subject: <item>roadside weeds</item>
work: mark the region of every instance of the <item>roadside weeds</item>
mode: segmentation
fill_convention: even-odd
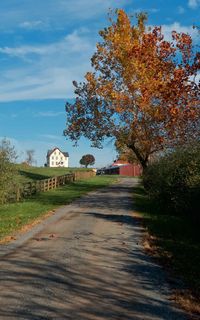
[[[137,212],[146,231],[143,240],[143,246],[146,252],[160,263],[166,271],[168,281],[172,290],[171,299],[185,310],[191,314],[191,320],[197,320],[200,316],[200,299],[198,285],[199,287],[199,282],[200,271],[198,267],[199,256],[197,248],[199,248],[198,240],[192,235],[190,239],[186,238],[189,234],[183,234],[186,227],[190,228],[191,225],[186,226],[183,222],[183,231],[181,226],[176,226],[178,220],[157,213],[155,207],[150,204],[142,186],[138,186],[134,188],[134,202]],[[197,265],[195,265],[194,259],[192,260],[193,255],[195,257]],[[189,243],[185,246],[187,239]],[[198,230],[190,230],[192,231],[196,232]],[[191,269],[187,269],[189,265]]]

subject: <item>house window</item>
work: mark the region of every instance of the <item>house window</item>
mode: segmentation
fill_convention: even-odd
[[[56,155],[56,160],[58,160],[58,157]]]
[[[53,160],[51,164],[54,165],[54,161]]]
[[[54,158],[54,156],[52,156],[52,161]]]

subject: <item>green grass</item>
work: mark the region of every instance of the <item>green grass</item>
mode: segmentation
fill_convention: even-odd
[[[60,206],[68,204],[77,198],[91,191],[95,190],[99,188],[105,187],[116,180],[117,178],[113,176],[96,176],[86,180],[81,180],[64,186],[64,187],[48,191],[48,192],[38,194],[31,198],[19,203],[3,205],[0,206],[0,239],[12,234],[16,231],[21,229],[25,225],[30,223],[46,214],[47,212],[52,210]]]
[[[17,171],[15,178],[15,182],[19,184],[24,183],[31,181],[38,180],[46,179],[55,176],[59,176],[63,175],[77,171],[88,171],[91,169],[79,168],[61,168],[39,167],[34,167],[23,165],[16,165]]]
[[[199,225],[194,222],[186,216],[175,216],[172,214],[163,214],[155,202],[151,201],[147,196],[142,186],[134,189],[134,197],[136,206],[139,212],[141,212],[144,218],[144,222],[149,231],[150,234],[155,236],[155,245],[158,246],[160,257],[168,266],[175,276],[183,280],[186,285],[191,289],[196,296],[199,296],[200,292],[200,240]]]

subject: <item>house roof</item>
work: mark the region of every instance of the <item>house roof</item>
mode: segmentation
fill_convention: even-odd
[[[49,150],[47,152],[47,157],[51,157],[50,156],[55,150],[59,150],[65,157],[69,157],[69,153],[68,152],[64,152],[62,151],[57,147],[53,148],[55,149]]]
[[[69,157],[69,153],[67,152],[61,152],[63,153],[65,157]]]

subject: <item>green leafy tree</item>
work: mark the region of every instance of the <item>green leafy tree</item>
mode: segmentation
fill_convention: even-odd
[[[80,160],[80,164],[85,166],[87,169],[88,165],[94,165],[95,161],[95,160],[94,156],[90,154],[86,154],[85,156],[84,154]]]
[[[1,140],[0,145],[0,203],[2,204],[6,202],[9,194],[12,190],[14,181],[14,176],[16,172],[16,168],[15,163],[17,157],[16,152],[14,146],[12,146],[10,141],[5,138]]]

